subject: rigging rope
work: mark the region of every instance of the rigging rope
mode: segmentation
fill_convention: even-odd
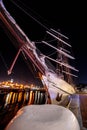
[[[21,7],[15,2],[11,0],[10,1],[17,7],[28,16],[34,20],[36,22],[47,30],[49,30],[49,28],[47,27],[38,20],[31,15]]]
[[[25,8],[28,9],[33,12],[36,16],[37,17],[38,15],[38,17],[43,19],[44,18],[39,15],[34,11],[30,8],[25,5],[24,3],[19,0],[18,1],[24,6],[26,7],[24,8],[23,8],[14,1],[13,0],[9,0],[17,7],[28,16],[31,18],[45,29],[47,30],[45,31],[53,32],[53,30],[56,32],[55,30],[51,28],[52,29],[50,29],[39,21],[39,20],[36,19],[38,18],[33,17],[30,13],[25,10]],[[58,32],[57,33],[61,36],[67,37],[66,36]],[[56,39],[52,40],[54,41],[58,40]],[[50,42],[52,41],[47,41]],[[45,21],[47,21],[46,19]]]
[[[46,42],[53,42],[58,40],[56,39],[52,39],[54,40],[49,40],[47,41],[46,39]],[[42,41],[33,41],[36,43],[42,43]],[[44,39],[45,39],[45,38],[44,37]]]
[[[22,5],[26,8],[24,9],[28,9],[29,11],[30,13],[30,11],[36,15],[36,17],[40,17],[38,18],[44,19],[42,20],[49,22],[41,16],[35,11],[30,8],[30,7],[25,5],[22,1],[18,0],[15,1],[17,1]]]
[[[8,67],[6,63],[4,58],[3,57],[1,53],[0,52],[0,56],[3,62],[6,69],[7,71],[8,69]]]
[[[58,52],[56,51],[54,51],[54,52],[46,56],[50,56],[49,57],[55,54],[56,53]]]

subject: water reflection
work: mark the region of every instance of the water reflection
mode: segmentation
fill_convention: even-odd
[[[29,85],[25,85],[11,82],[7,81],[5,82],[1,82],[0,85],[0,130],[3,130],[5,127],[14,116],[18,110],[22,107],[26,105],[37,104],[37,105],[40,104],[48,104],[49,102],[49,95],[47,91],[43,86],[43,88],[37,87],[39,86],[34,86],[33,84]]]

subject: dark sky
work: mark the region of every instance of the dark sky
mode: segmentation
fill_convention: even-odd
[[[86,48],[87,40],[87,19],[86,21],[87,12],[86,3],[80,2],[79,3],[73,2],[69,1],[71,2],[65,1],[67,2],[62,1],[60,2],[57,0],[43,0],[39,1],[35,0],[14,0],[12,1],[12,0],[6,1],[8,0],[4,0],[4,2],[6,5],[8,9],[13,15],[17,22],[20,26],[23,29],[30,39],[35,41],[44,39],[44,35],[43,35],[46,30],[43,26],[44,25],[48,28],[53,28],[56,30],[60,29],[62,33],[69,37],[69,41],[72,46],[73,54],[74,52],[74,57],[76,58],[74,62],[75,62],[75,67],[79,70],[78,77],[78,81],[81,83],[87,83],[87,46]],[[26,16],[23,11],[20,11],[17,6],[18,5],[22,5],[20,6],[28,12],[28,14]],[[38,22],[39,21],[43,25],[38,24]],[[36,20],[34,20],[35,17],[38,21],[34,21]],[[17,3],[16,7],[15,4],[13,2]],[[31,17],[32,15],[32,19]]]

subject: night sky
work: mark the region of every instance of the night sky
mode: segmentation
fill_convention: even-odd
[[[60,2],[56,0],[55,1],[51,0],[43,0],[39,1],[31,0],[13,0],[13,3],[12,0],[4,0],[4,2],[9,11],[10,11],[17,22],[27,35],[31,41],[39,41],[44,39],[44,35],[46,30],[47,29],[42,26],[44,25],[48,28],[53,28],[56,30],[60,29],[63,34],[69,37],[69,42],[72,46],[73,54],[75,58],[75,67],[80,71],[77,73],[78,77],[78,82],[81,83],[87,83],[87,46],[86,48],[87,40],[87,22],[86,18],[87,14],[87,10],[85,6],[85,3],[81,3],[69,2],[67,1],[66,3],[62,1]],[[3,52],[8,48],[10,48],[14,50],[14,53],[12,50],[12,54],[15,55],[15,50],[13,46],[9,44],[11,43],[10,42],[7,37],[8,42],[8,46],[6,43],[6,46],[0,40],[0,53],[4,55],[6,55],[6,51],[5,52],[5,54]],[[21,5],[21,6],[27,13],[27,15],[17,7],[17,5]],[[0,32],[0,36],[1,36],[4,34],[2,30]],[[10,64],[10,60],[8,61],[6,61],[6,63]],[[1,40],[3,39],[1,38],[0,38]],[[37,22],[39,21],[40,23]],[[15,1],[15,5],[14,3]]]

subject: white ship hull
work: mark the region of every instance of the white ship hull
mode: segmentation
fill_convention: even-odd
[[[61,104],[61,102],[64,102],[64,106],[67,99],[67,102],[69,100],[68,96],[74,94],[75,94],[75,90],[73,86],[72,86],[62,79],[60,78],[55,74],[51,72],[48,72],[46,76],[42,76],[43,82],[44,85],[45,83],[47,87],[48,85],[48,89],[52,103],[55,104]],[[59,95],[59,99],[60,97],[61,95],[61,98],[59,102],[56,100],[58,93]]]

